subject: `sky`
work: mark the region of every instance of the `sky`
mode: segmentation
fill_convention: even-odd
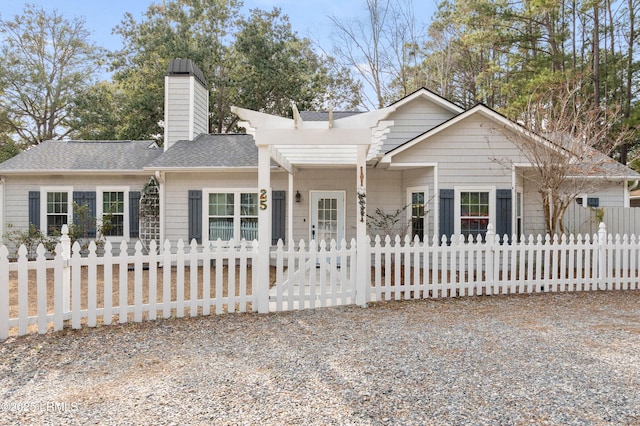
[[[119,23],[126,12],[130,12],[137,20],[141,19],[144,12],[151,3],[159,3],[163,0],[0,0],[0,17],[7,20],[21,13],[26,3],[44,7],[48,12],[55,9],[67,19],[77,16],[85,17],[87,27],[92,33],[94,42],[112,51],[121,47],[121,41],[119,36],[111,34],[112,29]],[[362,16],[365,9],[365,0],[244,0],[244,9],[258,8],[268,10],[278,6],[289,17],[293,28],[300,36],[305,36],[320,44],[326,50],[331,50],[330,37],[333,28],[328,16],[335,16],[341,19]],[[435,11],[437,0],[412,0],[417,21],[426,25]]]

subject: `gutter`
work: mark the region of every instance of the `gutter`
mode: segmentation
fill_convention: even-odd
[[[148,171],[140,169],[126,169],[122,170],[112,169],[76,170],[58,169],[46,170],[40,169],[23,169],[19,170],[0,170],[3,175],[81,175],[89,174],[92,175],[110,175],[114,174],[133,175],[141,175],[145,176],[148,175]]]

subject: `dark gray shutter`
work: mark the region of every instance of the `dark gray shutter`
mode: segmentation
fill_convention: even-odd
[[[202,190],[188,190],[188,238],[189,242],[195,238],[198,243],[202,243]]]
[[[496,192],[496,234],[500,237],[500,241],[502,242],[505,234],[508,236],[506,241],[511,242],[512,226],[512,193],[511,189],[498,189]]]
[[[286,191],[272,191],[272,244],[276,245],[279,239],[285,240],[286,235],[285,230],[286,224],[285,220],[286,216]]]
[[[139,207],[141,195],[140,191],[129,191],[129,230],[130,238],[139,238]]]
[[[87,223],[81,224],[80,225],[87,227],[87,236],[90,238],[95,238],[96,234],[96,192],[92,191],[82,192],[84,191],[73,191],[73,202],[79,206],[88,205],[88,216],[86,219]],[[80,219],[74,210],[73,215],[73,223],[79,224]]]
[[[595,208],[599,207],[599,198],[595,198],[587,198],[587,207],[591,207]]]
[[[440,206],[439,223],[440,233],[439,240],[443,234],[450,240],[451,237],[454,233],[454,220],[455,216],[454,195],[454,190],[450,189],[440,189]]]
[[[34,225],[39,231],[40,227],[40,191],[29,191],[29,200],[28,204],[29,224]]]

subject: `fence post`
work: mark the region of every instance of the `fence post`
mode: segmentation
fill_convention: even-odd
[[[607,235],[606,226],[604,222],[599,223],[598,236],[598,289],[604,289],[606,288],[605,284],[607,279],[606,274],[607,269],[606,264],[606,255],[605,248],[607,239]]]
[[[494,268],[495,242],[496,243],[495,233],[492,224],[488,224],[487,230],[485,238],[486,256],[485,261],[486,279],[486,283],[485,294],[490,295],[494,294],[495,273]]]
[[[63,264],[63,280],[62,284],[63,292],[63,313],[69,313],[71,309],[71,300],[70,296],[71,292],[71,270],[70,266],[71,250],[71,240],[68,234],[69,232],[68,225],[64,224],[62,227],[60,241],[63,251],[62,250]]]

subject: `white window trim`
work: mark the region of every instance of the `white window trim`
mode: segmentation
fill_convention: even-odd
[[[124,192],[123,232],[123,236],[103,236],[107,241],[118,242],[124,241],[129,242],[130,238],[129,209],[129,198],[130,186],[101,186],[96,188],[96,228],[99,228],[102,224],[102,218],[104,213],[103,208],[103,194],[106,192]]]
[[[423,240],[428,236],[429,224],[429,190],[428,186],[417,186],[413,187],[406,187],[406,198],[408,207],[407,208],[407,222],[409,225],[409,231],[413,234],[412,225],[412,194],[416,192],[424,192],[424,209],[423,213],[424,223],[424,231]]]
[[[589,206],[587,204],[588,194],[586,193],[582,193],[575,197],[577,199],[581,199],[581,203],[578,203],[580,206],[585,208]],[[575,203],[575,200],[574,201]]]
[[[454,196],[454,232],[456,236],[461,234],[460,196],[461,192],[489,192],[489,223],[495,231],[496,227],[496,186],[454,186],[455,193]]]
[[[234,240],[237,244],[240,240],[240,194],[247,193],[259,194],[259,188],[203,188],[202,192],[203,196],[202,205],[202,236],[203,244],[210,244],[216,241],[214,240],[209,240],[209,195],[213,193],[234,193]],[[268,192],[270,198],[271,191]]]
[[[40,230],[44,235],[48,235],[47,224],[47,193],[56,192],[65,192],[68,194],[67,207],[67,224],[71,226],[73,218],[73,196],[74,186],[45,186],[40,188]]]

